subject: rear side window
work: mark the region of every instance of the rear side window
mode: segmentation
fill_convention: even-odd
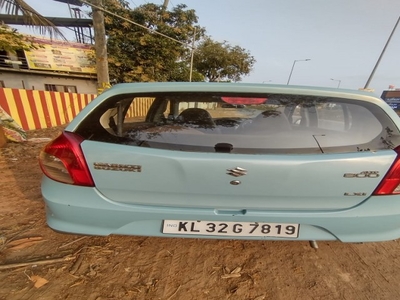
[[[348,99],[307,96],[267,94],[263,95],[206,93],[161,93],[141,95],[125,95],[108,99],[88,116],[77,129],[77,133],[90,140],[167,150],[184,151],[260,154],[267,153],[283,154],[288,153],[336,153],[391,149],[397,145],[398,129],[381,108],[368,102]]]

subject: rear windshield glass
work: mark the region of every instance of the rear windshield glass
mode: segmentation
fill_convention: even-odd
[[[367,102],[348,99],[295,95],[263,94],[262,95],[205,93],[197,92],[195,93],[162,93],[139,95],[121,95],[106,100],[93,111],[78,127],[77,133],[90,140],[144,147],[181,151],[261,154],[266,153],[335,153],[365,151],[394,148],[399,133],[397,128],[380,107]]]

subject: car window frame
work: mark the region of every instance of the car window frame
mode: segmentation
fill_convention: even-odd
[[[129,104],[128,97],[132,102],[136,98],[145,98],[154,97],[152,117],[157,111],[156,101],[162,101],[172,96],[197,93],[203,94],[204,92],[192,92],[188,93],[176,92],[170,92],[166,93],[158,92],[156,93],[137,94],[135,93],[123,94],[110,97],[104,101],[83,120],[76,129],[84,138],[88,139],[114,143],[137,145],[137,144],[125,139],[121,136],[112,136],[109,131],[105,130],[100,124],[99,119],[102,111],[107,108],[115,107],[117,102],[125,100]],[[348,98],[332,97],[328,97],[296,95],[259,93],[222,93],[206,92],[204,93],[213,94],[215,98],[218,95],[228,95],[254,97],[276,97],[282,96],[285,100],[293,98],[293,102],[298,103],[300,98],[312,99],[316,102],[320,101],[326,103],[332,102],[339,103],[354,103],[363,106],[373,114],[379,121],[384,126],[388,128],[393,128],[395,137],[400,136],[399,130],[394,122],[386,113],[383,108],[373,103],[366,101]],[[174,105],[174,101],[170,101],[171,111],[176,118],[176,111],[179,105]],[[127,103],[121,111],[121,114],[126,114],[129,106]],[[313,109],[310,101],[304,101],[304,103],[308,103],[309,109]],[[152,121],[151,116],[146,116],[147,121]],[[361,149],[367,149],[367,146],[361,145]],[[389,142],[387,148],[393,148]],[[268,149],[260,152],[268,153]],[[110,135],[107,137],[101,137],[101,135]],[[311,125],[316,123],[312,120]],[[90,132],[89,127],[94,132]],[[270,105],[274,103],[266,103]]]

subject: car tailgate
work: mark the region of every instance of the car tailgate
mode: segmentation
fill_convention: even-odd
[[[170,206],[177,207],[212,208],[224,210],[235,209],[249,209],[297,211],[302,210],[338,210],[352,207],[364,201],[370,196],[390,167],[396,156],[395,151],[387,150],[375,152],[359,152],[355,153],[304,155],[283,154],[254,155],[214,153],[185,152],[155,149],[90,141],[84,141],[81,145],[97,189],[111,201],[130,204]]]

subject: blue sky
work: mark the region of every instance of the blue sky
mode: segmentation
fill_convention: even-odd
[[[195,10],[199,18],[199,24],[207,29],[207,34],[217,41],[227,41],[233,45],[238,45],[248,50],[257,61],[251,74],[243,79],[243,82],[249,82],[271,84],[286,84],[293,64],[295,60],[310,59],[310,61],[300,61],[296,62],[289,84],[337,87],[340,79],[340,88],[356,89],[364,87],[371,72],[374,67],[381,52],[400,15],[400,1],[394,0],[239,0],[169,0],[169,7],[182,3]],[[369,86],[379,95],[390,85],[400,88],[400,24],[399,24]],[[69,16],[68,6],[52,0],[25,0],[45,16]],[[163,0],[146,1],[140,0],[128,0],[132,7],[148,2],[162,4]],[[27,32],[26,28],[20,31]],[[68,34],[68,30],[63,31]]]

